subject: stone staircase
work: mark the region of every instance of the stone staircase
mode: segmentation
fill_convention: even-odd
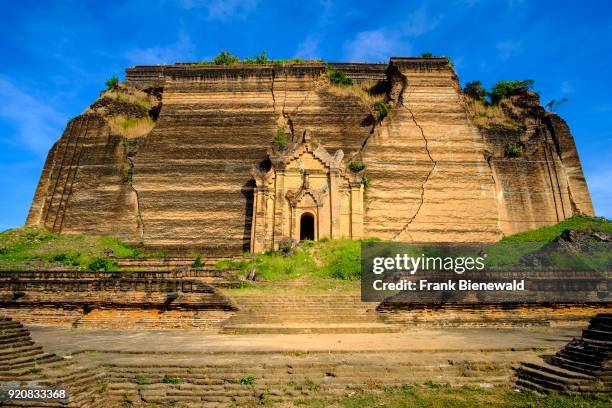
[[[116,258],[115,261],[121,269],[138,270],[158,271],[165,270],[198,270],[191,267],[197,258],[193,257],[174,257],[170,256],[168,257],[129,258]],[[202,265],[202,269],[207,270],[211,270],[214,265],[221,261],[228,260],[238,260],[242,258],[202,257],[200,260]]]
[[[67,400],[42,402],[30,401],[7,401],[0,405],[7,407],[27,406],[34,407],[42,406],[47,407],[100,407],[104,406],[98,395],[99,382],[103,381],[104,376],[100,370],[89,366],[78,364],[69,359],[53,354],[44,352],[41,346],[37,346],[32,340],[28,329],[20,323],[8,318],[0,318],[0,380],[5,386],[34,388],[34,387],[57,388],[66,389],[69,396]]]
[[[536,363],[524,363],[517,369],[517,385],[522,388],[529,389],[542,393],[547,393],[552,391],[569,394],[584,392],[612,392],[612,314],[600,314],[592,319],[587,329],[583,330],[582,337],[574,339],[552,357],[547,357]]]
[[[375,304],[362,302],[358,296],[344,295],[304,295],[282,296],[272,294],[267,296],[263,295],[243,295],[234,297],[234,301],[239,308],[238,312],[224,323],[221,332],[227,334],[253,334],[276,333],[283,334],[306,333],[381,333],[396,332],[400,330],[400,326],[392,324],[386,324],[380,320],[375,309]]]
[[[360,390],[378,391],[388,387],[429,381],[448,383],[455,385],[504,384],[511,378],[511,365],[507,360],[496,364],[477,362],[457,362],[447,355],[422,359],[415,355],[399,356],[395,353],[339,353],[303,354],[297,353],[263,354],[258,358],[252,354],[245,356],[232,356],[210,355],[198,364],[160,358],[156,364],[122,362],[109,364],[106,368],[109,376],[108,398],[127,405],[140,406],[175,404],[186,407],[271,406],[294,406],[309,398],[342,397]]]

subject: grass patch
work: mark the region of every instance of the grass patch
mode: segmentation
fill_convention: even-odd
[[[170,376],[166,375],[163,376],[162,382],[166,384],[179,384],[183,383],[183,380],[177,377]]]
[[[305,399],[300,401],[300,405],[308,407],[326,407],[331,406],[347,408],[385,407],[389,408],[422,407],[477,408],[503,407],[514,408],[532,407],[563,408],[592,407],[597,408],[610,406],[612,394],[568,396],[564,396],[556,394],[541,396],[531,392],[518,392],[508,387],[501,387],[483,388],[474,386],[452,387],[445,385],[437,385],[433,387],[426,385],[405,385],[401,387],[388,388],[383,393],[359,392],[342,398],[324,399]]]
[[[89,262],[87,266],[89,270],[94,271],[114,271],[119,269],[117,263],[111,260],[103,258],[96,258]]]
[[[143,136],[149,133],[155,125],[155,123],[152,118],[148,116],[140,118],[127,117],[122,115],[118,115],[107,119],[111,130],[111,133],[120,135],[129,138],[134,138]]]
[[[0,234],[0,269],[21,269],[25,266],[40,267],[64,267],[70,269],[82,269],[86,268],[94,270],[111,270],[115,267],[111,257],[124,258],[131,258],[139,256],[139,252],[118,240],[110,237],[102,237],[79,235],[56,235],[44,229],[35,227],[26,227],[7,230]]]
[[[277,64],[292,64],[314,62],[322,62],[322,60],[307,60],[299,58],[283,59],[269,59],[265,51],[258,55],[255,55],[251,58],[246,58],[242,59],[228,51],[221,51],[219,55],[215,56],[212,61],[201,61],[196,63],[196,65],[232,65],[241,64],[254,65]]]
[[[612,222],[603,217],[591,217],[583,215],[576,215],[557,224],[515,234],[503,238],[501,242],[552,242],[561,235],[564,230],[570,230],[583,231],[588,230],[596,232],[603,232],[612,233]]]
[[[159,103],[156,98],[140,90],[123,87],[118,87],[118,88],[106,90],[101,94],[99,99],[107,98],[119,101],[120,102],[125,102],[142,106],[147,110],[151,109]]]
[[[285,255],[279,252],[271,251],[243,259],[239,262],[227,260],[221,261],[215,265],[214,269],[231,269],[238,270],[240,275],[245,276],[252,268],[256,269],[258,275],[268,281],[274,281],[291,280],[301,278],[315,278],[345,280],[357,280],[360,276],[360,240],[339,239],[338,240],[306,241],[300,243],[292,255]]]
[[[359,98],[363,105],[367,106],[375,118],[380,120],[383,118],[378,116],[380,114],[376,106],[388,108],[385,116],[391,108],[386,101],[386,94],[387,88],[384,82],[380,81],[369,80],[358,83],[353,83],[349,85],[335,86],[328,87],[329,92],[337,96],[351,96]]]
[[[239,379],[239,383],[243,385],[253,385],[256,379],[256,376],[252,374],[249,374]]]
[[[488,104],[483,100],[478,100],[471,98],[467,98],[467,103],[468,109],[472,116],[475,125],[480,128],[489,128],[494,126],[498,126],[515,130],[519,130],[523,128],[523,125],[506,115],[500,105],[496,104],[494,105]]]

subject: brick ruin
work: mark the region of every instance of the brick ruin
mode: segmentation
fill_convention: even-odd
[[[326,76],[326,64],[317,62],[286,64],[220,66],[195,64],[128,67],[125,83],[128,89],[142,90],[157,100],[157,106],[148,113],[130,106],[129,114],[138,117],[149,114],[154,124],[146,134],[128,137],[113,131],[106,116],[100,114],[96,104],[69,123],[65,131],[49,152],[26,224],[43,226],[54,232],[111,235],[148,248],[221,257],[276,247],[283,237],[300,238],[301,216],[306,213],[313,237],[373,237],[411,242],[492,242],[508,234],[552,224],[578,213],[593,215],[593,209],[574,141],[565,121],[540,107],[537,96],[518,98],[513,105],[521,128],[477,128],[469,112],[456,75],[445,58],[391,58],[388,64],[328,63],[359,83],[370,81],[382,88],[392,109],[381,121],[358,95],[337,91]],[[289,135],[287,151],[269,154],[275,134],[280,127]],[[360,174],[347,168],[352,159],[365,162],[370,183],[365,189]],[[522,157],[505,157],[504,148],[513,141],[525,146]],[[303,160],[298,152],[308,150],[307,144],[322,153]]]

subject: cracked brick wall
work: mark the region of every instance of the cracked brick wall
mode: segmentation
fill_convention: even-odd
[[[127,87],[161,92],[161,109],[151,132],[137,141],[135,151],[118,136],[113,136],[102,119],[86,114],[74,119],[49,154],[26,224],[44,226],[58,232],[114,235],[151,248],[184,253],[197,252],[207,256],[235,256],[250,248],[254,182],[251,176],[251,168],[266,165],[266,153],[278,128],[283,128],[294,143],[309,129],[327,151],[343,150],[346,163],[356,157],[366,162],[370,183],[364,195],[364,235],[413,242],[438,242],[495,241],[505,234],[553,223],[579,212],[592,215],[592,206],[573,140],[564,122],[553,114],[525,132],[529,156],[521,163],[500,158],[506,136],[478,130],[468,115],[455,73],[444,58],[392,58],[385,71],[381,64],[330,64],[360,80],[386,80],[389,85],[390,114],[381,121],[373,120],[372,111],[357,95],[332,90],[323,63],[218,66],[187,64],[128,68]],[[125,181],[126,160],[129,164],[129,182]],[[540,164],[530,165],[532,151]],[[533,130],[540,138],[527,135]]]

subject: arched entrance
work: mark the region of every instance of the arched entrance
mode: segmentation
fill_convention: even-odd
[[[303,213],[300,219],[300,241],[309,240],[315,240],[315,223],[314,225],[315,220],[313,215],[309,213]]]

